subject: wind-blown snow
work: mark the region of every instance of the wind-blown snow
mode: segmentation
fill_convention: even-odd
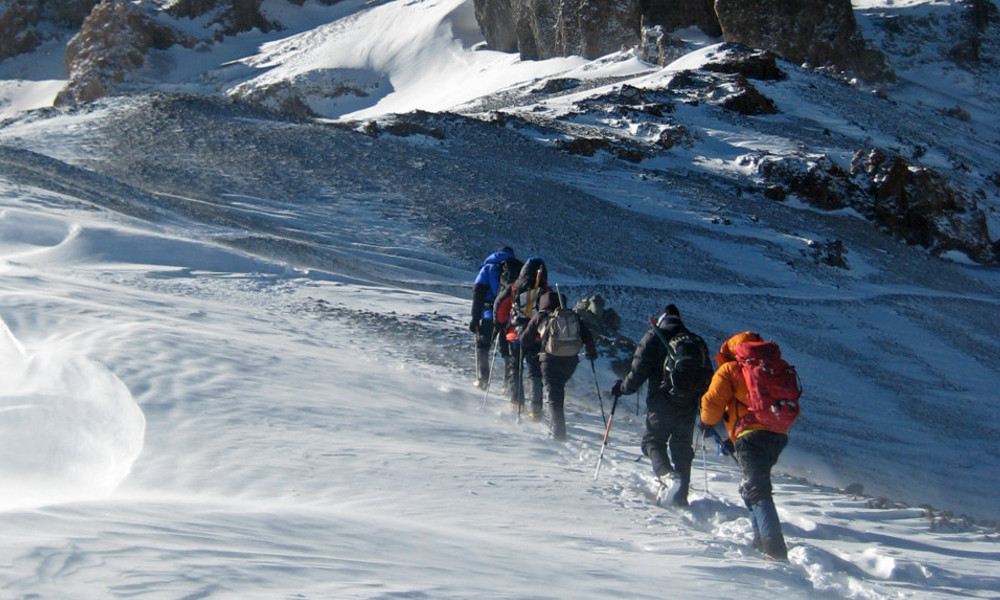
[[[712,136],[695,149],[712,168],[698,169],[673,156],[638,166],[561,154],[529,133],[448,116],[431,122],[444,136],[378,137],[207,98],[135,94],[77,109],[24,112],[49,94],[22,84],[23,63],[2,63],[0,135],[0,488],[0,587],[17,598],[588,598],[739,597],[758,592],[793,598],[993,598],[999,595],[997,422],[998,276],[992,269],[938,259],[890,240],[850,211],[828,213],[736,195],[712,173],[735,168],[744,150],[791,151],[786,134],[809,116],[803,88],[821,96],[837,85],[799,75],[766,89],[783,107],[766,136],[690,106],[677,107]],[[638,339],[647,315],[669,299],[712,345],[748,326],[777,339],[804,379],[804,411],[776,473],[776,499],[791,548],[789,564],[766,564],[754,550],[733,461],[699,445],[690,510],[663,510],[650,501],[651,473],[638,448],[643,418],[636,395],[620,399],[599,478],[593,478],[614,376],[609,358],[581,364],[568,389],[568,442],[552,443],[543,424],[517,423],[494,385],[488,398],[469,385],[474,360],[467,326],[469,286],[481,258],[502,242],[547,259],[555,282],[574,300],[597,291],[624,316],[624,333]],[[553,74],[601,83],[626,75],[642,86],[704,60],[712,45],[657,73],[627,53],[590,63],[575,59],[530,63],[476,48],[467,3],[440,2],[264,4],[290,26],[285,32],[246,34],[217,47],[163,52],[132,84],[138,89],[162,76],[163,90],[224,95],[238,88],[346,70],[392,87],[357,104],[329,103],[327,117],[374,118],[396,111],[473,107],[489,91],[500,105],[513,86]],[[843,238],[851,269],[837,270],[812,259],[810,241]],[[843,137],[880,122],[871,114],[849,122],[824,113],[810,116]],[[564,111],[589,94],[581,90],[522,110]],[[873,11],[924,3],[854,4]],[[969,157],[996,160],[987,148]]]

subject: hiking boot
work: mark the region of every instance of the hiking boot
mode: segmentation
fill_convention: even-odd
[[[543,419],[543,412],[533,410],[528,413],[528,417],[531,421],[536,422],[541,422]]]
[[[787,562],[788,558],[787,553],[787,548],[782,534],[778,533],[770,536],[764,537],[760,539],[760,548],[768,560],[780,562]]]
[[[686,506],[687,502],[686,498],[687,494],[686,489],[683,490],[682,504],[678,504],[677,501],[682,490],[682,481],[674,471],[658,476],[659,486],[656,497],[656,504],[659,506],[666,506],[670,505],[681,506]]]
[[[689,506],[688,498],[689,486],[688,482],[681,478],[678,489],[674,493],[671,498],[671,502],[674,506],[681,507],[685,507]]]

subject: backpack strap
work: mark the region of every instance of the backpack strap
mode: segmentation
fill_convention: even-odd
[[[661,341],[664,345],[668,354],[672,358],[676,358],[673,353],[672,349],[670,348],[669,341],[665,336],[661,330],[656,326],[656,322],[651,315],[649,318],[651,329]]]

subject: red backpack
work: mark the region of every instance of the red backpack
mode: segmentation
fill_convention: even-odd
[[[782,359],[779,346],[774,341],[762,342],[741,342],[733,350],[748,388],[748,412],[741,420],[736,429],[737,435],[745,429],[752,426],[782,433],[786,433],[800,413],[799,399],[802,392],[795,368]]]

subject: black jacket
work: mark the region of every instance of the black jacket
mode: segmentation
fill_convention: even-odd
[[[643,383],[648,381],[647,392],[647,405],[654,401],[664,399],[663,374],[663,367],[667,354],[666,346],[657,333],[651,327],[642,338],[634,354],[630,371],[623,380],[622,391],[624,395],[635,393]],[[678,316],[668,316],[665,321],[666,327],[659,329],[665,339],[669,340],[678,334],[688,330]]]

